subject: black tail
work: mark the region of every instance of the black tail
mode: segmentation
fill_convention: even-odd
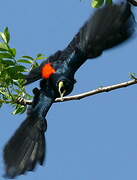
[[[81,50],[85,52],[86,52],[88,58],[93,58],[91,57],[99,56],[102,52],[103,50],[111,48],[125,41],[126,40],[133,34],[134,30],[135,21],[133,15],[131,11],[131,5],[125,0],[119,4],[108,5],[103,7],[104,8],[97,9],[93,16],[91,16],[84,26],[81,28],[80,33],[80,42]]]
[[[45,140],[44,133],[46,129],[47,125],[44,121],[42,123],[41,119],[35,118],[35,114],[34,116],[28,117],[20,126],[4,148],[4,158],[6,166],[6,176],[12,178],[20,174],[24,174],[25,171],[32,171],[37,163],[41,164],[42,165],[44,160],[45,154]]]
[[[28,110],[27,118],[26,119],[17,130],[13,136],[11,138],[7,144],[4,149],[4,158],[6,169],[5,167],[6,171],[5,177],[13,178],[17,176],[18,175],[23,174],[27,171],[32,171],[35,167],[38,162],[41,166],[43,164],[45,157],[45,144],[46,146],[44,134],[47,128],[47,123],[45,119],[45,117],[48,111],[54,100],[54,98],[52,97],[48,97],[48,91],[45,95],[45,91],[41,90],[35,89],[35,94],[32,106]]]

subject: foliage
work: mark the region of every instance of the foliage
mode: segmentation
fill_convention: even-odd
[[[113,2],[113,0],[91,0],[91,6],[94,8],[98,8],[105,4],[112,4]],[[82,1],[84,0],[79,0]]]
[[[21,58],[17,58],[17,52],[15,48],[10,47],[10,34],[8,28],[5,28],[4,32],[0,32],[0,106],[1,108],[4,103],[8,104],[7,103],[11,104],[14,108],[13,114],[16,114],[25,112],[26,108],[27,107],[19,104],[17,104],[17,99],[20,97],[27,99],[31,99],[31,97],[26,91],[25,86],[24,88],[25,80],[24,76],[25,77],[24,73],[27,72],[28,72],[33,68],[38,66],[37,60],[45,59],[45,58],[42,54],[38,54],[35,58],[28,56],[22,56]]]
[[[93,8],[98,8],[102,6],[103,4],[108,3],[112,3],[112,0],[92,0],[91,5]]]

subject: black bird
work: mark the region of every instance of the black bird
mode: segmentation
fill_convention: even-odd
[[[34,94],[34,98],[33,103],[31,107],[28,112],[26,120],[20,126],[4,148],[4,159],[6,167],[6,176],[12,178],[16,177],[18,175],[23,174],[27,171],[34,169],[37,163],[43,164],[45,151],[45,142],[44,133],[47,127],[45,117],[50,107],[54,101],[56,97],[62,97],[70,93],[73,89],[74,83],[76,82],[74,78],[75,73],[78,69],[87,59],[91,58],[95,58],[101,55],[104,50],[111,48],[121,43],[130,38],[134,31],[134,26],[135,22],[134,17],[131,11],[131,6],[127,1],[123,1],[122,3],[110,5],[105,6],[96,10],[95,12],[83,26],[70,43],[63,51],[58,51],[41,64],[40,67],[34,69],[26,76],[27,84],[31,83],[37,80],[41,79],[40,90],[35,89]]]

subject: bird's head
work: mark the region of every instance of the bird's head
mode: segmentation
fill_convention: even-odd
[[[46,64],[42,67],[42,77],[45,79],[50,81],[51,85],[56,93],[57,98],[58,97],[61,97],[63,100],[63,96],[65,96],[71,93],[73,89],[74,85],[76,81],[74,79],[74,73],[70,72],[68,67],[67,64],[63,63],[59,64],[61,63],[57,63],[55,64],[54,62],[54,66],[50,63]]]
[[[54,89],[55,89],[58,94],[59,98],[60,96],[63,101],[63,97],[71,93],[73,89],[74,85],[76,81],[74,79],[70,79],[64,76],[62,76],[58,78],[53,80]]]

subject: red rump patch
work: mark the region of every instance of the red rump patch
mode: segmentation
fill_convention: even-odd
[[[56,72],[56,71],[51,64],[52,63],[48,63],[47,65],[46,63],[42,69],[42,77],[47,79],[51,77],[50,76]]]

